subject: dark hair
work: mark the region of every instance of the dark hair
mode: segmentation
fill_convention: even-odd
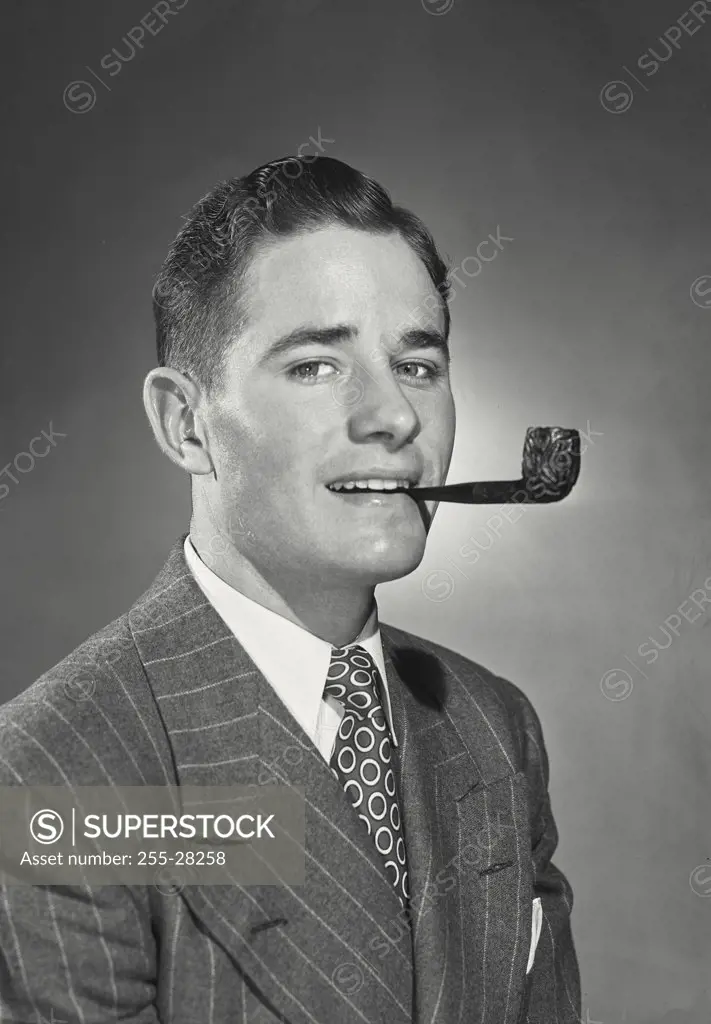
[[[244,312],[239,310],[239,289],[250,257],[260,242],[335,223],[378,234],[398,232],[423,262],[443,304],[446,337],[450,327],[448,269],[426,227],[411,211],[393,204],[387,191],[372,179],[337,159],[312,155],[309,159],[289,157],[267,163],[244,177],[221,182],[197,202],[170,249],[153,290],[158,365],[178,368],[210,391],[220,386],[225,354],[235,333],[244,327]]]

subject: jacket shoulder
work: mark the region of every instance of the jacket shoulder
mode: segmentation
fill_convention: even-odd
[[[166,766],[169,762],[168,749],[157,708],[125,613],[92,635],[10,701],[0,707],[0,784],[99,785],[166,785]]]

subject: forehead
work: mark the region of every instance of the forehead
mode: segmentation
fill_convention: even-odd
[[[292,329],[299,324],[312,323],[357,322],[365,326],[372,325],[386,332],[412,328],[414,316],[422,325],[443,330],[444,318],[438,294],[422,261],[398,233],[381,235],[339,226],[329,226],[270,242],[256,253],[247,270],[243,297],[248,326],[270,334]]]

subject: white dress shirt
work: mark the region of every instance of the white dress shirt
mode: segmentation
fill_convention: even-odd
[[[183,546],[188,566],[201,590],[267,680],[283,703],[315,745],[326,761],[330,760],[340,722],[345,712],[342,704],[333,697],[323,693],[331,657],[331,645],[302,627],[244,595],[219,577],[202,561],[188,535]],[[379,670],[385,694],[385,712],[387,716],[393,745],[397,747],[377,616],[377,605],[374,599],[371,615],[358,636],[346,646],[358,643],[372,656]]]

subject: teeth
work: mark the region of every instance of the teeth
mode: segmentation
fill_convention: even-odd
[[[408,488],[410,484],[409,478],[384,479],[372,478],[367,480],[361,480],[342,482],[329,485],[329,489],[336,491],[347,490],[391,490],[393,491],[399,488]]]

